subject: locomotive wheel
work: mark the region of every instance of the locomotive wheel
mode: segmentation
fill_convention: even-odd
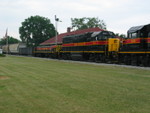
[[[70,54],[67,54],[67,58],[68,60],[72,60],[72,58]]]
[[[100,63],[100,58],[99,54],[96,54],[95,57],[95,61],[96,63]]]
[[[131,59],[131,65],[136,66],[138,65],[138,60],[137,56],[132,56]]]
[[[62,59],[67,60],[67,58],[65,54],[62,54]]]
[[[118,64],[124,64],[124,59],[123,55],[119,55],[118,60]]]
[[[100,59],[101,57],[101,62],[104,63],[106,62],[106,56],[105,55],[101,55]]]
[[[142,66],[146,67],[150,65],[149,62],[150,64],[149,58],[150,57],[146,56],[142,58],[144,59],[141,60],[142,64]]]
[[[83,54],[82,59],[83,57],[83,61],[88,61],[89,60],[89,56],[91,55],[88,54]]]
[[[89,58],[89,62],[94,62],[95,60],[95,55],[94,54],[90,54]]]
[[[130,65],[131,63],[131,57],[127,55],[124,57],[124,62],[126,65]]]

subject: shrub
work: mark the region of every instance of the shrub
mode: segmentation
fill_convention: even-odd
[[[5,57],[7,55],[1,54],[0,53],[0,57]]]

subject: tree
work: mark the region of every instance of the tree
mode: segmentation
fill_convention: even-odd
[[[26,21],[22,22],[22,25],[19,29],[20,37],[23,43],[24,41],[27,45],[28,46],[36,46],[48,39],[53,37],[54,35],[55,37],[55,30],[54,26],[50,21],[49,19],[44,17],[38,16],[32,16],[30,17],[24,20]]]
[[[6,36],[8,37],[6,38],[4,38],[0,39],[0,45],[6,45],[7,41],[7,38],[8,38],[8,44],[13,44],[21,42],[17,39],[11,36]]]
[[[121,34],[117,33],[115,35],[122,38],[126,38],[127,36],[125,34]]]
[[[91,18],[84,17],[82,18],[71,18],[72,26],[72,28],[75,28],[77,30],[85,29],[89,28],[98,27],[102,29],[106,29],[106,25],[104,21],[97,18],[93,18],[95,17]]]

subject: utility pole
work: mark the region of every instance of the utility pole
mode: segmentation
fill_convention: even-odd
[[[58,19],[60,18],[57,18],[56,14],[55,16],[55,25],[56,29],[55,34],[55,43],[57,46],[58,42],[58,36],[57,31],[58,27],[57,29],[58,25],[58,22],[63,22]]]
[[[9,42],[8,35],[8,29],[7,27],[5,37],[6,41],[7,53],[8,55],[9,51],[9,45],[8,40]]]
[[[59,20],[56,16],[55,14],[55,29],[56,27],[55,34],[55,43],[57,46],[57,23]]]

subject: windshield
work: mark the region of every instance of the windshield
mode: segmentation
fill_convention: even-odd
[[[115,36],[113,32],[105,31],[102,32],[97,36],[98,40],[105,40],[109,38],[114,38]]]

